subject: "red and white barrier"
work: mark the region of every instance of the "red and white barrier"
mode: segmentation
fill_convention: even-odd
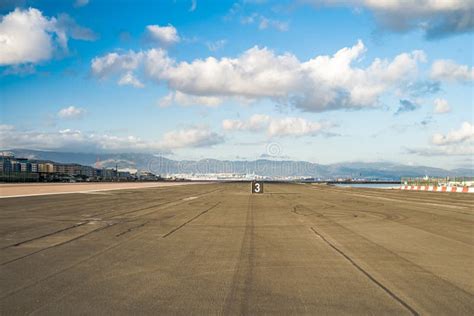
[[[401,185],[400,188],[402,190],[424,191],[439,192],[448,192],[469,193],[474,193],[474,187],[460,186],[439,186],[431,185],[433,186],[421,185]]]

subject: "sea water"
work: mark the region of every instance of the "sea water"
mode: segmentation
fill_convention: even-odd
[[[352,184],[334,184],[335,186],[344,187],[350,187],[369,188],[381,188],[385,189],[394,188],[398,188],[401,186],[400,185],[393,183],[389,184],[377,183],[354,183]]]

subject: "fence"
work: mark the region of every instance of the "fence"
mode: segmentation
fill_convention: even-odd
[[[454,187],[452,186],[469,187],[474,187],[474,177],[425,177],[421,178],[401,177],[401,185],[416,186],[447,186]]]
[[[22,172],[0,172],[0,182],[38,182],[40,178],[38,173]]]
[[[434,178],[425,177],[423,178],[402,178],[401,181],[400,189],[405,190],[427,191],[444,192],[474,192],[474,177],[456,177]]]

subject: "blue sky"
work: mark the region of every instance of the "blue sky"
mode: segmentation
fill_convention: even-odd
[[[472,167],[474,130],[473,123],[473,1],[443,1],[425,0],[416,2],[359,0],[353,1],[314,0],[300,1],[106,1],[102,0],[22,1],[9,0],[0,5],[0,120],[2,148],[25,148],[82,152],[148,152],[162,154],[174,159],[257,159],[261,157],[312,161],[325,164],[348,161],[385,161],[450,168]]]

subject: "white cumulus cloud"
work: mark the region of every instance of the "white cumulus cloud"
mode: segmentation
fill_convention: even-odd
[[[39,10],[30,8],[29,10],[25,10],[17,9],[3,17],[0,24],[0,65],[11,65],[29,62],[35,63],[43,60],[47,60],[51,58],[53,53],[53,42],[51,34],[53,30],[52,22],[48,18],[43,16]]]
[[[468,122],[463,122],[459,129],[452,130],[445,134],[439,133],[435,133],[432,137],[431,142],[431,146],[420,148],[408,149],[408,153],[424,156],[469,156],[472,158],[474,154],[474,125]]]
[[[132,86],[136,88],[143,88],[144,86],[144,84],[133,75],[134,74],[130,72],[127,72],[119,79],[118,84],[121,85],[128,85]]]
[[[359,61],[364,57],[366,49],[362,41],[358,41],[354,46],[341,49],[331,56],[323,55],[301,62],[295,55],[288,53],[278,55],[268,48],[253,47],[235,58],[224,57],[220,58],[209,57],[204,59],[196,59],[190,62],[179,62],[169,56],[165,49],[151,49],[142,52],[110,53],[92,60],[92,72],[101,78],[107,74],[125,72],[142,69],[148,78],[160,83],[166,83],[171,90],[192,96],[203,97],[233,97],[256,100],[261,99],[269,99],[280,104],[290,104],[307,111],[317,112],[345,108],[355,109],[376,107],[380,104],[379,99],[383,94],[405,87],[417,76],[418,64],[427,61],[424,52],[420,51],[399,54],[391,60],[375,58],[366,68],[358,66]]]
[[[24,10],[18,8],[2,17],[0,21],[0,65],[15,65],[27,63],[36,63],[48,60],[52,58],[58,46],[67,51],[67,43],[69,38],[81,40],[93,40],[97,37],[91,30],[80,26],[70,17],[65,14],[61,14],[57,17],[45,17],[39,9],[31,8]]]
[[[212,96],[236,96],[250,98],[268,98],[278,101],[285,101],[303,109],[316,112],[338,108],[359,108],[376,106],[380,95],[416,73],[417,63],[424,60],[424,54],[418,51],[400,54],[392,61],[376,59],[367,69],[353,67],[352,64],[362,57],[365,51],[363,43],[359,41],[354,47],[342,49],[332,56],[319,56],[302,63],[292,54],[275,55],[270,49],[256,47],[249,49],[237,58],[224,58],[218,59],[211,57],[195,60],[190,63],[185,62],[177,63],[166,55],[160,53],[157,58],[149,59],[147,69],[151,77],[159,81],[165,81],[173,89],[189,94]]]
[[[165,133],[160,143],[161,148],[171,149],[188,148],[208,147],[219,144],[224,142],[224,137],[217,133],[212,131],[208,128],[203,128],[195,127],[193,128],[183,129],[169,132]]]
[[[137,52],[129,51],[129,52],[120,54],[118,53],[109,53],[101,57],[97,57],[93,59],[91,63],[91,67],[92,73],[96,76],[100,78],[104,78],[108,76],[125,73],[127,73],[138,68],[142,62],[143,54],[142,52]]]
[[[262,114],[256,114],[251,116],[247,121],[239,120],[235,120],[227,119],[223,120],[222,125],[222,129],[229,131],[250,131],[254,132],[264,130],[268,125],[271,120],[270,116]]]
[[[188,95],[178,91],[174,92],[171,92],[167,95],[162,98],[157,102],[160,107],[166,107],[170,106],[174,104],[185,106],[190,106],[199,105],[209,107],[216,107],[220,105],[223,101],[223,99],[219,97],[207,96],[200,96]]]
[[[85,132],[78,130],[70,129],[48,132],[39,131],[19,130],[10,125],[0,125],[0,143],[3,148],[27,148],[45,150],[55,150],[93,152],[128,152],[132,151],[143,152],[169,153],[174,149],[187,148],[208,147],[224,142],[223,136],[204,127],[198,128],[193,128],[171,131],[164,134],[160,140],[148,140],[132,135],[124,136],[120,136],[103,133]]]
[[[461,65],[451,60],[437,60],[432,64],[431,71],[431,77],[437,80],[451,82],[458,82],[463,83],[470,82],[474,81],[474,67],[470,67],[466,65]]]
[[[85,110],[81,108],[78,108],[74,106],[70,106],[59,110],[58,114],[57,112],[58,117],[65,119],[69,119],[78,118],[82,117],[85,113]]]
[[[471,123],[467,122],[463,122],[461,126],[458,130],[453,130],[445,135],[438,133],[434,134],[432,138],[432,143],[436,145],[449,145],[467,142],[472,142],[474,139],[474,127]]]
[[[148,34],[150,38],[151,39],[160,43],[166,46],[175,44],[179,42],[180,38],[178,34],[177,29],[171,25],[165,26],[153,25],[149,25],[145,28],[147,28]]]
[[[447,100],[446,99],[438,98],[434,100],[434,112],[439,114],[443,113],[447,113],[451,111],[451,108]]]
[[[314,122],[298,117],[274,118],[268,115],[256,114],[245,120],[233,120],[227,119],[222,121],[222,128],[227,131],[247,131],[254,132],[265,131],[268,137],[305,136],[313,136],[319,134],[328,133],[329,129],[333,127],[334,125],[327,122]]]
[[[158,142],[147,141],[135,136],[118,136],[99,133],[86,133],[79,130],[67,129],[51,132],[44,132],[17,130],[14,127],[0,133],[0,143],[6,148],[27,148],[45,150],[59,150],[72,151],[99,152],[104,151],[109,152],[132,151],[156,151],[161,152],[164,150]]]
[[[303,118],[293,117],[286,117],[288,118],[276,119],[272,119],[268,127],[268,136],[300,136],[315,135],[319,133],[323,132],[332,125],[327,123],[321,122],[312,122],[307,120]]]
[[[472,32],[474,28],[474,1],[470,0],[418,0],[414,1],[400,0],[304,0],[302,2],[311,3],[317,6],[346,6],[358,8],[366,8],[373,12],[376,19],[381,26],[387,29],[400,32],[414,29],[418,29],[423,31],[428,39],[438,38],[463,33]]]

